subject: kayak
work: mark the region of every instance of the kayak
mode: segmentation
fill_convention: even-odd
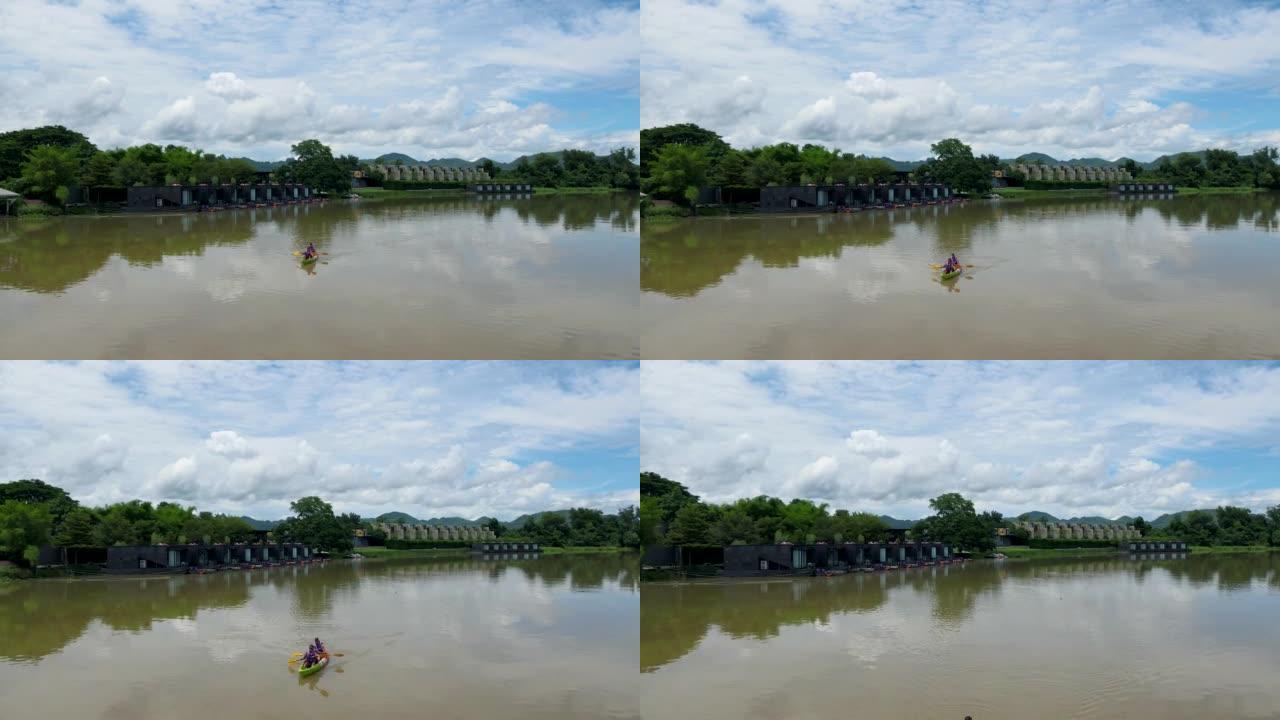
[[[321,656],[319,661],[309,667],[300,667],[297,674],[301,677],[308,676],[318,672],[326,666],[329,661],[329,656],[327,652]]]
[[[959,276],[963,271],[963,266],[962,266],[950,272],[945,272],[940,275],[940,279],[945,280],[949,280]]]
[[[318,259],[318,254],[310,257],[302,257],[301,261],[304,265],[316,262]]]

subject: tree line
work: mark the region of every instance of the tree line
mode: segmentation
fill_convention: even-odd
[[[640,530],[642,543],[646,545],[714,545],[837,542],[877,542],[889,540],[891,534],[889,525],[875,514],[844,509],[831,510],[827,504],[804,499],[785,500],[764,495],[723,504],[705,503],[681,484],[651,472],[640,474],[641,491]],[[934,514],[916,523],[906,534],[911,539],[947,542],[958,549],[984,551],[994,548],[995,529],[1004,525],[1004,518],[997,512],[976,513],[972,502],[955,493],[948,493],[929,501]]]
[[[628,506],[613,514],[606,514],[599,510],[588,508],[572,508],[566,513],[543,513],[530,518],[519,527],[509,531],[500,523],[495,522],[500,528],[494,533],[501,537],[517,537],[523,540],[553,547],[578,546],[638,547],[640,543],[638,515],[635,506]]]
[[[844,151],[815,144],[798,145],[786,142],[743,149],[733,148],[715,132],[690,123],[641,130],[640,172],[642,188],[659,196],[688,204],[695,202],[698,187],[707,186],[759,188],[776,185],[883,183],[897,179],[900,174],[888,160]],[[1001,167],[1000,159],[993,155],[974,156],[971,148],[957,139],[945,139],[931,146],[932,156],[909,173],[917,182],[940,182],[964,192],[985,192],[990,189],[992,172]]]
[[[28,564],[34,564],[40,546],[49,545],[72,549],[97,548],[129,545],[248,542],[261,535],[243,518],[204,511],[170,502],[151,503],[137,499],[94,507],[84,507],[63,489],[35,478],[0,484],[0,557]],[[304,497],[291,503],[292,515],[276,525],[267,535],[270,540],[281,542],[297,542],[330,552],[346,552],[352,548],[354,530],[365,525],[357,513],[335,514],[330,505],[317,497]]]
[[[57,205],[65,205],[72,185],[87,188],[124,188],[149,185],[242,183],[255,180],[258,171],[253,163],[243,158],[234,158],[177,145],[160,146],[152,143],[101,150],[80,133],[61,126],[43,127],[0,133],[0,186]],[[316,139],[302,141],[291,147],[292,156],[270,172],[275,182],[298,182],[329,192],[344,192],[350,189],[351,173],[359,167],[359,160],[353,155],[334,156],[330,148]]]
[[[1230,506],[1220,506],[1213,510],[1195,510],[1175,516],[1165,528],[1151,531],[1150,536],[1185,540],[1193,545],[1214,546],[1280,546],[1280,505],[1270,506],[1264,513],[1255,513],[1246,508]]]

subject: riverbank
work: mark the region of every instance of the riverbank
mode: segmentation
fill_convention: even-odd
[[[1028,560],[1050,558],[1096,557],[1119,554],[1115,547],[1097,548],[1070,548],[1056,549],[1034,548],[1023,546],[1010,546],[996,549],[1006,555],[1008,559]],[[1279,552],[1280,548],[1265,546],[1191,546],[1190,554],[1239,554]]]
[[[468,190],[461,188],[406,190],[389,190],[379,187],[354,188],[352,192],[363,200],[388,200],[411,199],[429,197],[447,197],[462,196],[470,194]],[[599,195],[635,191],[619,188],[594,186],[590,187],[562,187],[558,188],[534,186],[532,194],[541,195]]]
[[[383,547],[356,548],[355,552],[369,559],[431,558],[467,556],[472,552],[470,548],[393,549]],[[541,550],[542,555],[619,554],[636,551],[632,548],[612,546],[580,546],[548,547],[544,546]]]
[[[992,192],[1003,199],[1036,199],[1090,197],[1104,197],[1110,195],[1110,190],[1106,188],[1076,189],[1062,190],[1049,190],[1029,189],[1021,187],[996,188]],[[1268,192],[1268,188],[1242,187],[1177,187],[1176,192],[1180,195],[1211,195],[1250,194]]]

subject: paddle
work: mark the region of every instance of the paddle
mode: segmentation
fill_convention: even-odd
[[[303,255],[302,251],[298,251],[294,250],[291,254],[295,256],[299,256],[299,257]],[[326,252],[317,251],[317,255],[330,255]]]

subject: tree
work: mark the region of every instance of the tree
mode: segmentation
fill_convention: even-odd
[[[963,192],[983,193],[989,191],[991,186],[991,172],[987,167],[975,159],[969,146],[954,137],[939,141],[931,146],[932,156],[918,172]]]
[[[1151,528],[1149,524],[1139,515],[1132,523],[1135,529],[1139,534],[1141,536],[1145,537],[1150,532]]]
[[[636,506],[628,506],[619,510],[617,514],[618,538],[616,544],[621,547],[640,547],[639,515]]]
[[[506,526],[497,519],[495,518],[488,518],[483,525],[491,531],[495,537],[502,537],[506,532]]]
[[[22,169],[21,182],[27,192],[51,203],[64,204],[69,196],[69,187],[75,183],[79,173],[79,159],[74,148],[43,145],[29,151]]]
[[[651,178],[652,166],[666,147],[673,145],[704,148],[704,157],[714,166],[730,148],[717,133],[690,123],[672,125],[642,130],[640,136],[640,160],[639,175],[643,178]]]
[[[79,162],[87,160],[97,152],[97,148],[81,133],[56,125],[0,133],[0,180],[19,177],[29,152],[39,146],[49,146],[71,149]]]
[[[836,512],[834,517],[837,528],[846,542],[879,542],[887,539],[889,527],[884,521],[874,514],[863,512],[852,512],[841,509]]]
[[[709,540],[716,545],[726,546],[736,544],[751,544],[759,541],[755,523],[741,508],[731,508],[721,514],[719,518],[709,527]]]
[[[681,145],[668,145],[661,151],[653,164],[651,172],[651,183],[657,192],[672,198],[679,198],[691,206],[687,192],[692,189],[696,198],[697,189],[706,183],[708,164],[705,152],[700,148]]]
[[[667,542],[673,545],[704,545],[713,543],[710,533],[711,527],[716,519],[711,509],[701,503],[685,505],[677,514],[667,533]]]
[[[1130,177],[1135,178],[1139,177],[1143,173],[1143,168],[1135,161],[1133,159],[1125,158],[1119,167],[1129,173]]]
[[[499,169],[495,162],[485,157],[481,162],[479,166],[481,170],[487,173],[490,179],[498,177]]]
[[[29,565],[34,565],[37,559],[39,546],[48,543],[52,519],[47,509],[42,506],[11,500],[0,503],[0,554],[15,560],[23,560]]]
[[[663,526],[662,513],[658,498],[642,496],[640,505],[639,518],[639,526],[640,544],[644,547],[661,544],[663,535],[662,530]]]
[[[91,547],[95,545],[95,532],[97,524],[97,520],[93,512],[84,508],[76,508],[66,515],[61,526],[53,536],[53,542],[57,545],[64,547]]]
[[[75,500],[62,488],[48,484],[38,479],[21,479],[16,481],[0,484],[0,502],[13,501],[44,506],[49,513],[55,527],[61,523],[67,514],[79,507],[79,503]]]
[[[946,542],[958,548],[982,552],[991,550],[994,546],[993,527],[991,523],[999,521],[999,516],[985,513],[983,517],[978,516],[971,501],[956,493],[946,493],[930,500],[929,506],[936,513],[920,521],[914,529],[920,534],[932,540]]]
[[[290,541],[299,542],[331,552],[349,552],[353,546],[352,533],[346,522],[341,521],[334,515],[331,505],[316,496],[309,496],[293,501],[290,506],[295,515],[283,521],[276,529],[276,535]]]
[[[287,161],[288,173],[296,181],[324,191],[337,192],[347,192],[351,186],[351,172],[344,170],[334,158],[329,147],[314,138],[299,142],[291,147],[293,158]]]

